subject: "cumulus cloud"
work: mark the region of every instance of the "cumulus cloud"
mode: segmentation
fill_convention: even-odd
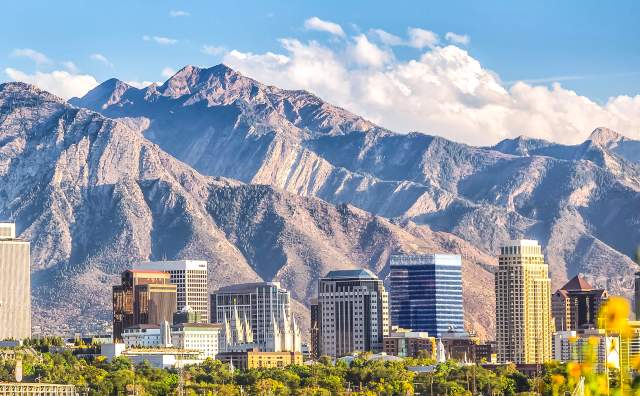
[[[201,51],[203,53],[207,55],[219,55],[225,52],[225,48],[222,46],[206,45],[206,44],[202,46]]]
[[[97,81],[93,76],[85,74],[75,74],[65,71],[58,70],[47,73],[37,72],[33,74],[29,74],[19,70],[11,68],[6,68],[5,72],[8,77],[13,80],[33,84],[42,89],[66,99],[76,96],[78,97],[83,95],[91,89],[98,85]]]
[[[340,25],[333,22],[323,20],[319,18],[314,16],[306,20],[304,24],[305,28],[309,30],[314,30],[327,32],[333,35],[344,37],[345,33]]]
[[[409,45],[416,48],[421,49],[426,47],[431,48],[435,47],[438,43],[439,39],[437,34],[431,31],[419,28],[408,28],[409,40]]]
[[[467,35],[462,35],[451,32],[447,32],[445,35],[445,39],[450,42],[455,44],[468,45],[470,41],[470,37]]]
[[[176,39],[160,36],[154,36],[144,35],[143,38],[144,41],[152,41],[158,44],[163,45],[172,45],[177,43],[179,41]]]
[[[127,84],[135,88],[139,88],[140,89],[145,88],[153,84],[157,84],[158,85],[162,84],[162,82],[145,81],[141,81],[129,80],[131,81],[126,81]]]
[[[369,37],[387,41],[385,51],[360,34],[348,40],[322,44],[316,41],[303,42],[294,38],[280,39],[282,50],[277,52],[252,53],[235,50],[226,53],[222,61],[247,75],[267,83],[290,89],[306,89],[332,103],[348,109],[392,130],[404,132],[417,130],[476,145],[491,145],[504,138],[526,135],[571,144],[583,141],[595,127],[606,126],[632,137],[640,138],[640,95],[612,97],[602,105],[557,83],[549,85],[538,85],[520,81],[506,86],[496,73],[487,69],[465,49],[452,45],[438,45],[438,35],[423,29],[411,29],[402,41],[424,50],[418,55],[408,60],[400,60],[394,56],[391,45],[398,45],[396,39],[369,30]]]
[[[38,64],[44,64],[51,63],[51,60],[44,54],[30,48],[24,48],[20,49],[15,49],[9,54],[13,57],[22,57],[30,59]]]
[[[176,72],[173,68],[167,67],[166,67],[162,69],[161,73],[162,77],[169,78],[173,76]]]
[[[65,62],[61,62],[61,65],[68,71],[72,74],[77,74],[79,70],[78,69],[74,62],[70,61],[63,61]]]
[[[103,64],[104,65],[112,68],[113,66],[112,62],[110,62],[108,58],[102,54],[98,53],[94,53],[90,55],[90,59],[91,59],[98,62]]]
[[[185,17],[190,16],[190,13],[186,11],[182,10],[171,10],[168,14],[172,17]]]
[[[384,44],[390,46],[404,45],[404,41],[399,37],[395,35],[385,31],[381,29],[372,29],[371,34],[378,37],[379,40]]]

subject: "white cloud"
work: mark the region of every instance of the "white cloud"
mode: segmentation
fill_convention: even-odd
[[[28,48],[23,48],[21,49],[15,49],[9,54],[13,57],[24,57],[30,59],[38,64],[44,64],[51,63],[51,60],[44,54],[35,50]]]
[[[344,37],[345,33],[340,25],[329,21],[326,21],[314,16],[304,21],[304,27],[309,30],[314,30],[327,32],[333,35]]]
[[[604,104],[599,104],[556,83],[549,87],[519,81],[510,86],[505,86],[497,74],[485,68],[464,49],[451,45],[442,47],[435,44],[437,37],[415,32],[408,37],[416,47],[431,47],[414,59],[398,60],[389,47],[385,52],[360,35],[348,41],[332,42],[326,45],[313,41],[305,43],[291,38],[281,40],[282,53],[246,53],[236,50],[226,53],[222,61],[243,73],[266,83],[289,89],[306,89],[333,103],[363,116],[385,127],[401,132],[418,130],[477,145],[493,144],[504,138],[526,135],[571,144],[583,141],[595,127],[606,126],[632,137],[640,138],[640,95],[612,97]]]
[[[175,70],[169,67],[166,67],[162,69],[161,73],[162,77],[169,78],[173,76],[176,72]]]
[[[72,74],[77,74],[79,70],[78,69],[74,62],[70,61],[65,61],[60,63],[64,68]]]
[[[172,17],[185,17],[190,16],[190,13],[182,10],[172,10],[168,13]]]
[[[154,83],[159,85],[163,83],[162,82],[142,81],[136,81],[132,80],[130,81],[126,81],[127,84],[133,87],[138,88],[140,89],[145,88]]]
[[[420,49],[427,47],[431,48],[435,47],[438,43],[439,39],[437,34],[431,31],[419,28],[409,28],[408,31],[409,36],[409,40],[408,44],[413,47]]]
[[[203,53],[207,55],[219,55],[225,52],[225,48],[223,46],[219,46],[207,45],[206,44],[202,46],[201,51]]]
[[[90,59],[101,63],[111,68],[113,67],[113,63],[105,56],[102,54],[98,53],[94,53],[90,55]]]
[[[152,41],[158,43],[156,44],[165,45],[172,45],[177,43],[179,41],[176,39],[160,36],[152,36],[144,35],[143,38],[144,41]]]
[[[93,76],[85,74],[73,74],[66,71],[55,70],[49,73],[37,72],[33,74],[29,74],[13,68],[6,68],[5,72],[9,78],[15,81],[19,81],[33,84],[42,89],[66,99],[76,96],[79,97],[83,95],[99,84]]]
[[[354,44],[350,46],[348,50],[353,60],[357,63],[364,66],[381,67],[390,60],[392,57],[390,53],[379,48],[374,44],[370,42],[364,34],[360,34],[354,38]]]
[[[381,29],[371,29],[370,33],[378,37],[381,42],[386,45],[391,46],[404,45],[404,41],[399,37],[385,31]]]
[[[462,35],[451,32],[447,32],[445,35],[445,39],[454,44],[468,45],[470,41],[470,37],[467,35]]]

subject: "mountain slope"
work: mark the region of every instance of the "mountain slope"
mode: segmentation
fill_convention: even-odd
[[[502,241],[520,237],[537,238],[543,243],[553,274],[553,286],[558,287],[575,274],[583,273],[599,286],[610,285],[611,292],[629,294],[635,265],[630,258],[640,239],[640,221],[637,214],[640,206],[640,176],[637,143],[603,128],[596,130],[588,141],[579,146],[563,146],[543,141],[523,138],[503,142],[492,148],[478,148],[419,133],[397,134],[376,126],[357,116],[323,102],[311,94],[301,91],[287,91],[261,84],[222,65],[207,69],[187,66],[161,85],[143,89],[99,87],[83,98],[71,100],[75,105],[90,107],[111,117],[140,117],[147,123],[145,136],[204,174],[231,177],[250,183],[268,184],[299,195],[319,197],[334,204],[349,203],[367,211],[389,218],[409,219],[437,230],[454,234],[493,255]],[[110,99],[95,100],[97,96]]]
[[[241,281],[280,280],[299,303],[306,303],[314,294],[317,279],[333,268],[368,267],[385,277],[387,257],[394,252],[458,252],[464,256],[465,303],[467,307],[467,323],[483,336],[490,336],[494,329],[492,276],[490,272],[494,259],[457,237],[409,222],[395,223],[348,205],[335,206],[316,198],[299,196],[264,185],[248,185],[229,179],[203,176],[147,140],[135,126],[142,125],[131,120],[117,121],[88,110],[73,107],[56,97],[24,83],[0,84],[0,218],[15,219],[21,236],[32,241],[34,321],[44,331],[97,330],[110,322],[110,286],[117,283],[118,274],[136,260],[200,258],[210,261],[210,289]],[[299,315],[308,314],[302,304],[296,304]]]

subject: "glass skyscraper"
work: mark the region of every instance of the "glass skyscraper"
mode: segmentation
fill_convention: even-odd
[[[464,320],[462,292],[461,259],[459,255],[439,254],[427,255],[392,255],[390,261],[390,300],[392,324],[397,326],[415,331],[428,332],[430,336],[439,337],[450,330],[464,332]]]

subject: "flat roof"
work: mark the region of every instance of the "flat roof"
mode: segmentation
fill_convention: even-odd
[[[338,279],[345,278],[371,279],[378,279],[378,277],[371,271],[367,269],[352,269],[348,270],[337,270],[331,271],[326,275],[322,278]]]
[[[288,291],[282,288],[280,282],[256,282],[254,283],[247,283],[235,284],[221,287],[213,293],[215,294],[228,293],[236,293],[249,292],[253,290],[258,287],[271,286],[276,287],[284,291]]]

